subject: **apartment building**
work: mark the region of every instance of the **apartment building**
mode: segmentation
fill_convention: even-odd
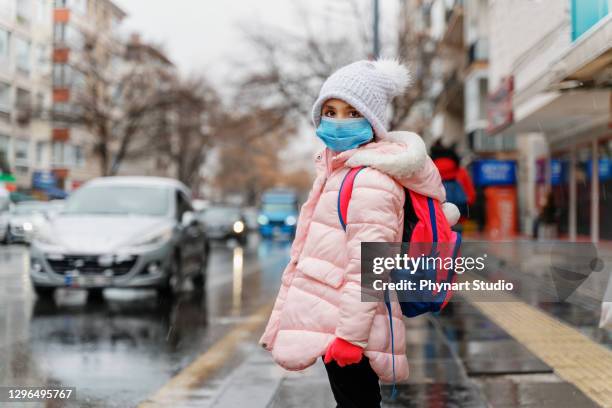
[[[137,67],[150,70],[157,78],[164,78],[157,86],[162,87],[172,87],[177,77],[177,71],[176,67],[160,47],[142,41],[139,34],[133,33],[126,43],[120,70],[127,73],[132,72]],[[175,163],[170,160],[167,154],[163,153],[158,145],[157,148],[143,149],[146,153],[123,161],[117,172],[118,175],[145,175],[165,177],[175,177],[177,172]],[[161,128],[169,128],[178,120],[170,110],[148,119],[156,122],[151,126]],[[133,144],[141,146],[146,145],[151,145],[150,135],[144,135],[138,134]]]
[[[99,64],[111,66],[120,64],[114,56],[122,54],[122,45],[117,36],[119,25],[126,14],[115,4],[108,0],[55,0],[53,14],[53,54],[52,58],[53,72],[53,106],[54,118],[51,136],[51,149],[50,156],[51,168],[60,188],[70,191],[89,179],[101,175],[99,159],[95,152],[96,141],[83,126],[72,120],[72,114],[79,108],[75,102],[76,89],[84,85],[83,58],[86,42],[95,39],[97,46],[95,52],[100,53]]]
[[[522,151],[521,166],[525,170],[522,182],[525,198],[523,216],[523,228],[527,230],[547,200],[552,200],[559,213],[559,228],[561,235],[571,240],[587,239],[595,242],[612,239],[612,198],[608,192],[612,186],[612,17],[612,0],[517,0],[511,1],[489,0],[490,25],[489,36],[490,55],[489,64],[489,83],[493,96],[497,93],[506,96],[490,104],[490,135],[516,135]]]
[[[51,42],[53,26],[51,22],[52,4],[50,0],[0,0],[0,167],[3,173],[13,173],[19,188],[29,188],[36,173],[47,166],[45,154],[49,147],[49,137],[50,133],[49,114],[51,103]]]
[[[612,211],[612,197],[607,193],[612,186],[612,98],[610,88],[612,81],[612,0],[410,0],[402,3],[423,21],[421,31],[427,40],[421,41],[433,56],[431,64],[419,70],[419,74],[429,76],[421,98],[431,104],[430,126],[423,133],[429,141],[441,138],[446,144],[457,143],[466,163],[486,160],[515,162],[516,210],[521,233],[530,234],[545,202],[553,200],[559,214],[559,229],[561,236],[573,240],[589,240],[612,239],[612,219],[605,216]]]

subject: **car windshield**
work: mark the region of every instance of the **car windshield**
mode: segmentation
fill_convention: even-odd
[[[204,222],[209,223],[217,223],[227,221],[234,221],[240,218],[241,214],[240,209],[231,207],[215,207],[207,209],[204,213],[203,218]]]
[[[11,212],[17,215],[25,215],[37,213],[42,213],[48,210],[49,208],[47,203],[41,203],[34,202],[30,203],[20,203],[14,206]]]
[[[295,205],[287,203],[264,203],[262,209],[263,212],[270,213],[280,213],[278,212],[286,213],[295,212]]]
[[[96,214],[123,215],[162,216],[169,214],[169,209],[171,193],[171,189],[164,187],[124,185],[98,185],[96,186],[86,186],[80,189],[67,200],[63,213],[75,215]]]

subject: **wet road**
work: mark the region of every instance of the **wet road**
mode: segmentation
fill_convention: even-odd
[[[257,237],[251,237],[248,246],[217,244],[212,247],[206,295],[197,295],[189,291],[174,300],[160,299],[153,290],[105,290],[104,299],[87,299],[86,292],[77,290],[59,290],[52,301],[39,301],[31,290],[27,271],[28,263],[27,248],[20,246],[0,247],[0,385],[41,386],[59,385],[76,387],[77,401],[69,406],[90,407],[121,407],[134,406],[156,390],[260,306],[270,302],[277,291],[280,272],[288,261],[288,242],[258,242]]]
[[[44,406],[113,407],[130,407],[148,399],[192,363],[206,356],[265,305],[270,304],[278,290],[280,273],[288,261],[289,243],[262,241],[253,236],[247,246],[214,245],[211,253],[207,290],[204,296],[188,292],[174,300],[159,299],[154,291],[106,290],[103,300],[87,299],[85,292],[60,290],[52,302],[37,300],[30,287],[27,271],[27,252],[22,246],[0,247],[0,385],[59,385],[76,387],[78,400],[70,404]],[[383,386],[383,407],[593,407],[598,405],[574,385],[557,375],[554,363],[548,364],[484,313],[482,308],[458,299],[437,316],[429,315],[405,320],[407,329],[407,350],[411,374],[407,381],[397,385],[397,400],[390,400],[390,385]],[[154,406],[193,407],[269,406],[277,408],[334,406],[324,369],[320,362],[303,372],[288,373],[275,366],[269,355],[256,346],[252,336],[238,342],[238,346],[224,354],[222,364],[188,394],[184,402]],[[507,259],[498,259],[500,266],[493,268],[497,277],[516,281],[521,299],[588,337],[589,342],[612,348],[612,332],[597,328],[599,307],[587,296],[585,301],[554,303],[542,301],[536,284],[550,263],[550,259],[538,257],[531,243],[517,243],[503,250]],[[592,275],[593,285],[585,281],[584,289],[603,287],[600,276]],[[534,328],[524,314],[526,329]],[[612,264],[611,254],[605,264]]]

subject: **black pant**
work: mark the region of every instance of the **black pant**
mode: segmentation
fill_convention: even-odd
[[[368,359],[364,356],[359,363],[340,367],[334,360],[325,365],[334,397],[337,403],[337,408],[379,408],[381,399],[379,379],[377,375],[371,367]]]

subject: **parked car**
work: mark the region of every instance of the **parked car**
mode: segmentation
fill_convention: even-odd
[[[242,244],[246,243],[247,238],[246,223],[240,208],[233,206],[213,206],[200,213],[200,220],[206,225],[207,238],[219,240],[235,239]]]
[[[297,196],[294,191],[285,189],[272,189],[263,193],[261,201],[261,209],[258,217],[259,229],[261,236],[265,238],[270,238],[283,235],[293,237],[295,233],[298,214],[297,201]]]
[[[10,201],[10,193],[0,183],[0,242],[6,244],[8,241],[9,221]]]
[[[40,201],[22,201],[12,206],[8,216],[8,221],[9,225],[6,239],[7,243],[13,243],[17,242],[24,243],[30,243],[37,231],[44,227],[47,221],[50,206],[48,202]]]
[[[190,192],[182,183],[171,179],[151,177],[107,177],[92,180],[81,187],[67,200],[63,210],[48,222],[48,227],[37,234],[30,249],[31,263],[30,273],[35,291],[40,295],[51,295],[56,288],[63,287],[84,288],[98,293],[105,288],[156,288],[162,294],[169,295],[181,290],[186,279],[191,279],[196,289],[201,291],[205,287],[208,245],[204,237],[204,227],[195,217],[190,201]]]

